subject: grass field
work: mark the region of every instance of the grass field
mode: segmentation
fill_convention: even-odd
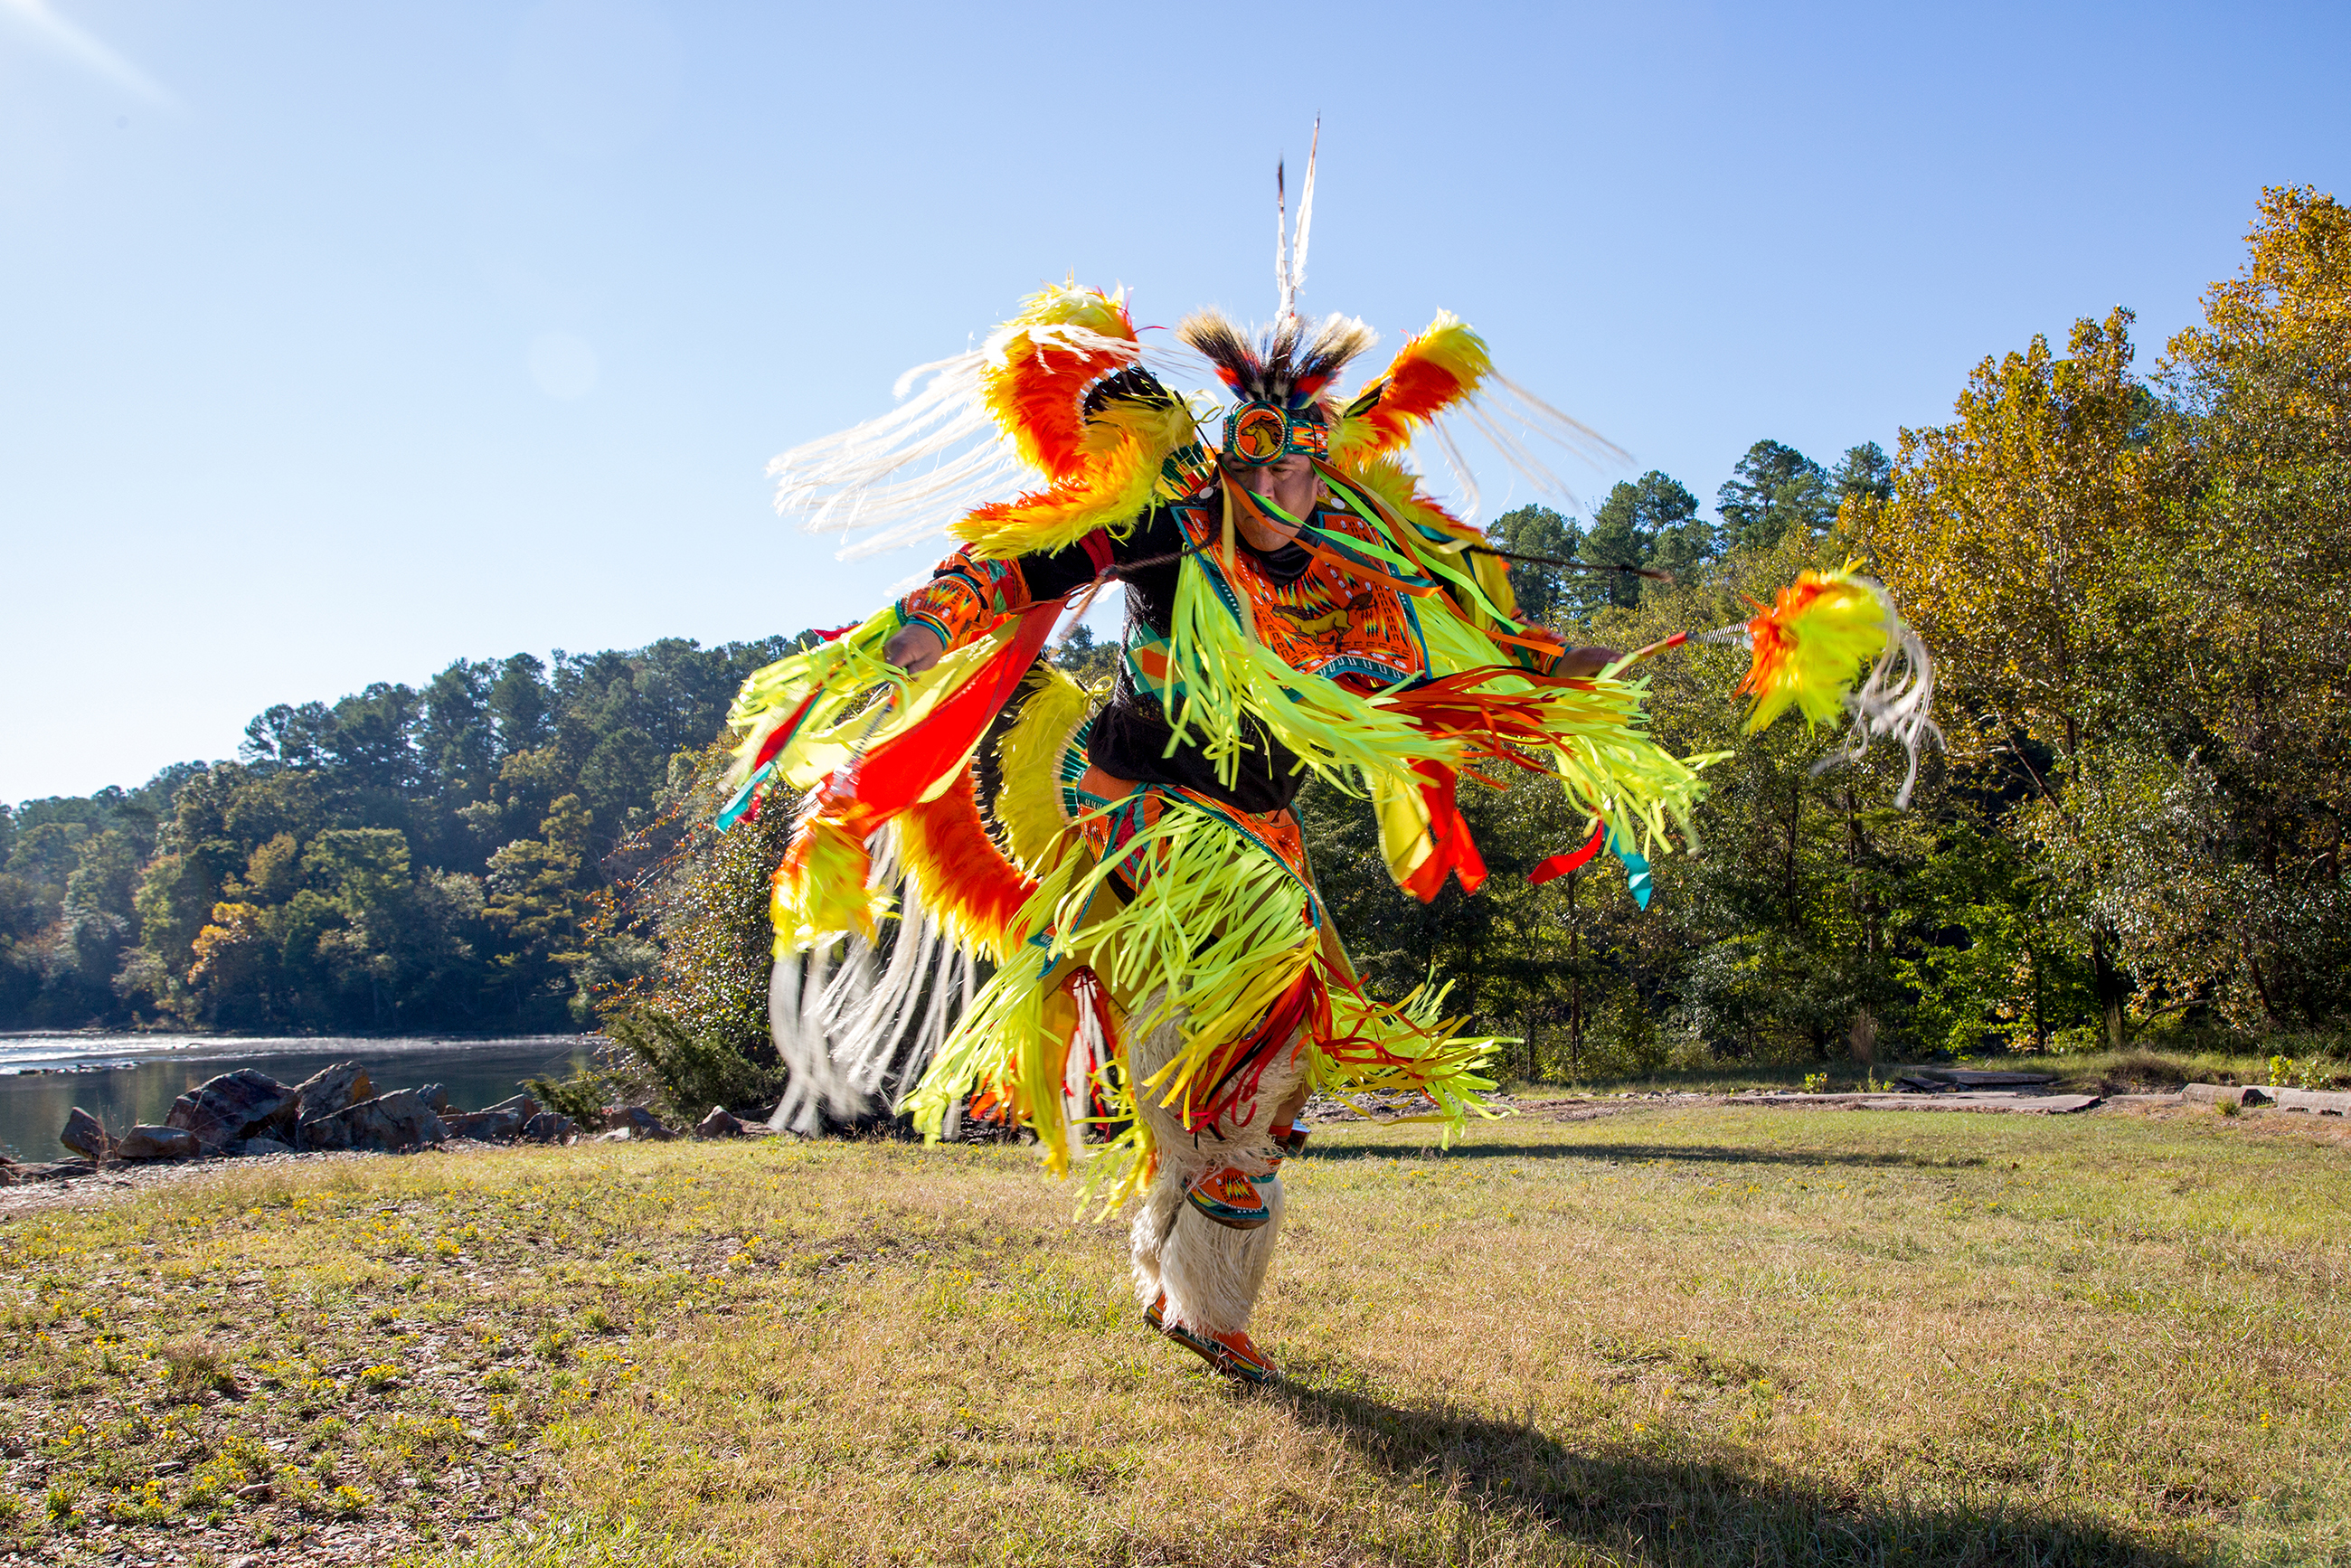
[[[1292,1381],[1274,1393],[1231,1388],[1137,1326],[1116,1225],[1077,1223],[1024,1151],[791,1144],[620,1145],[244,1169],[105,1207],[42,1209],[0,1223],[0,1429],[8,1444],[0,1549],[34,1562],[913,1563],[2351,1563],[2351,1143],[2281,1113],[2104,1113],[2062,1119],[1705,1108],[1498,1122],[1442,1155],[1405,1128],[1328,1128],[1288,1174],[1294,1220],[1258,1327]]]

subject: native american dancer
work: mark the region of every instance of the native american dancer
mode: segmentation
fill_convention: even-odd
[[[794,1076],[778,1124],[803,1127],[903,1105],[925,1137],[951,1136],[973,1097],[1033,1134],[1053,1172],[1081,1166],[1087,1194],[1110,1207],[1133,1200],[1132,1268],[1146,1322],[1234,1377],[1274,1375],[1247,1332],[1284,1216],[1280,1167],[1304,1142],[1294,1118],[1310,1092],[1419,1092],[1447,1134],[1483,1109],[1491,1039],[1461,1036],[1435,982],[1396,999],[1374,998],[1353,970],[1321,901],[1292,803],[1311,779],[1369,796],[1396,884],[1425,902],[1450,877],[1473,893],[1487,874],[1454,800],[1458,784],[1546,771],[1594,825],[1578,861],[1607,844],[1634,867],[1686,835],[1704,758],[1676,758],[1646,736],[1634,656],[1578,648],[1517,618],[1504,560],[1421,487],[1404,450],[1447,412],[1465,414],[1531,468],[1520,432],[1589,437],[1494,374],[1482,340],[1446,314],[1349,398],[1334,383],[1373,335],[1352,319],[1302,323],[1292,309],[1304,239],[1280,257],[1281,314],[1259,335],[1203,311],[1175,333],[1223,385],[1221,420],[1158,374],[1181,350],[1145,352],[1122,298],[1071,286],[1046,288],[976,352],[910,373],[929,382],[894,413],[778,459],[785,507],[890,544],[947,516],[964,545],[900,601],[747,681],[735,709],[739,787],[722,828],[780,789],[799,815],[774,886],[776,1040]],[[1811,719],[1853,711],[1855,740],[1927,733],[1925,655],[1866,579],[1810,573],[1749,627],[1757,723],[1797,704]],[[1086,691],[1042,656],[1063,613],[1113,583],[1126,595],[1124,649],[1107,691]],[[1009,501],[961,504],[1026,471],[1035,487]]]

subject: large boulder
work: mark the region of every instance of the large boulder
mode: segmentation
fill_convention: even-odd
[[[165,1119],[165,1124],[193,1133],[206,1153],[215,1153],[241,1138],[267,1134],[290,1118],[299,1092],[257,1071],[246,1069],[217,1076],[178,1097]]]
[[[664,1142],[677,1135],[650,1110],[643,1106],[608,1107],[603,1113],[604,1126],[614,1131],[624,1131],[632,1138]]]
[[[431,1083],[419,1087],[417,1093],[425,1105],[436,1113],[444,1117],[457,1110],[445,1085],[438,1083]]]
[[[413,1090],[402,1090],[354,1103],[330,1114],[300,1124],[301,1147],[317,1150],[370,1149],[398,1150],[446,1142],[449,1134],[445,1125]]]
[[[519,1136],[531,1119],[540,1113],[540,1107],[529,1094],[519,1094],[480,1111],[443,1113],[443,1119],[452,1136],[484,1141],[509,1141]]]
[[[141,1124],[132,1127],[120,1141],[114,1155],[120,1160],[181,1159],[193,1157],[204,1151],[196,1134],[185,1128]]]
[[[695,1130],[697,1135],[704,1138],[745,1136],[747,1132],[743,1123],[722,1106],[715,1106],[696,1125]]]
[[[453,1112],[442,1115],[443,1123],[451,1136],[486,1142],[508,1141],[519,1135],[527,1118],[519,1110],[494,1109],[475,1112]]]
[[[353,1104],[375,1096],[375,1091],[366,1071],[359,1062],[353,1061],[335,1064],[319,1071],[296,1088],[298,1124],[338,1113]]]
[[[528,1141],[555,1144],[562,1144],[569,1141],[576,1130],[576,1124],[571,1118],[554,1112],[542,1111],[532,1116],[522,1125],[521,1136]]]
[[[117,1142],[106,1130],[100,1121],[81,1107],[73,1107],[59,1139],[63,1146],[95,1162],[101,1162],[114,1155]]]

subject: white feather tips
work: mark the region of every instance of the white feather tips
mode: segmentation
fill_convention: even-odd
[[[1588,426],[1548,404],[1519,384],[1494,371],[1479,392],[1431,422],[1431,433],[1445,464],[1461,487],[1464,521],[1475,521],[1480,493],[1450,423],[1456,417],[1479,434],[1510,468],[1541,494],[1557,495],[1581,508],[1577,494],[1545,461],[1539,447],[1553,446],[1599,470],[1630,465],[1630,455]]]
[[[1926,746],[1944,747],[1944,738],[1930,712],[1936,680],[1932,659],[1921,639],[1902,617],[1883,585],[1855,573],[1854,580],[1868,590],[1885,612],[1888,643],[1859,686],[1844,694],[1844,705],[1854,719],[1834,747],[1816,761],[1809,772],[1815,777],[1836,766],[1857,764],[1878,738],[1890,738],[1905,749],[1907,763],[1904,780],[1896,796],[1896,807],[1907,810],[1914,793]],[[1692,642],[1752,647],[1751,634],[1746,622],[1738,622],[1697,635]]]
[[[1860,686],[1844,696],[1844,704],[1855,718],[1837,747],[1813,766],[1814,776],[1839,763],[1858,763],[1876,737],[1888,737],[1903,747],[1908,758],[1905,779],[1895,799],[1897,808],[1907,809],[1917,779],[1924,746],[1944,746],[1943,735],[1929,716],[1936,679],[1932,661],[1922,641],[1898,613],[1887,591],[1872,580],[1856,576],[1854,580],[1868,589],[1885,612],[1888,643]]]
[[[1000,329],[982,348],[906,370],[893,387],[901,405],[891,413],[792,448],[769,464],[778,514],[800,517],[809,531],[864,535],[837,551],[839,559],[858,559],[941,534],[974,507],[1046,482],[992,419],[982,400],[983,373],[1006,362],[1014,344],[1026,341],[1042,357],[1061,351],[1107,357],[1124,366],[1141,361],[1140,345],[1070,324],[1015,324]]]
[[[899,899],[894,930],[882,946],[852,936],[836,967],[831,943],[803,954],[779,956],[770,975],[769,1016],[772,1039],[789,1074],[786,1091],[768,1124],[778,1130],[810,1134],[895,1113],[968,1005],[978,981],[972,956],[956,946],[925,912],[921,891],[897,863],[894,830],[885,829],[873,839],[874,857],[870,886],[896,889]]]

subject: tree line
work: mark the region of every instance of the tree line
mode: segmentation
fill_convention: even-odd
[[[593,934],[597,901],[656,847],[646,835],[673,784],[716,734],[739,681],[793,645],[776,638],[709,649],[674,638],[634,651],[455,662],[422,687],[380,683],[338,702],[273,706],[250,722],[235,761],[174,765],[139,789],[31,801],[0,814],[0,1028],[169,1027],[226,1030],[526,1032],[592,1025],[591,999],[652,962],[643,944]]]
[[[1813,1060],[1833,1055],[2116,1047],[2151,1035],[2339,1040],[2351,988],[2342,842],[2351,763],[2351,219],[2328,195],[2266,191],[2240,274],[2207,292],[2202,318],[2142,373],[2122,309],[1980,363],[1943,423],[1853,446],[1829,465],[1771,439],[1747,451],[1711,507],[1663,472],[1619,484],[1583,518],[1529,506],[1489,526],[1498,549],[1586,566],[1512,565],[1525,612],[1576,639],[1625,648],[1739,623],[1802,569],[1856,563],[1886,582],[1938,657],[1944,752],[1930,757],[1909,810],[1893,805],[1907,759],[1880,750],[1858,766],[1819,768],[1835,737],[1790,722],[1742,737],[1738,647],[1695,643],[1645,664],[1652,730],[1677,753],[1720,752],[1691,851],[1655,856],[1646,913],[1609,857],[1540,887],[1524,873],[1589,831],[1540,779],[1463,794],[1492,878],[1480,896],[1414,904],[1389,885],[1363,801],[1317,785],[1301,800],[1322,889],[1363,968],[1393,995],[1440,966],[1479,1026],[1522,1038],[1511,1071],[1547,1077],[1653,1071],[1677,1059]],[[764,1082],[765,886],[789,823],[779,810],[724,839],[712,834],[727,696],[789,641],[455,664],[419,692],[399,685],[257,716],[236,762],[171,768],[143,788],[0,812],[0,1020],[10,1026],[147,1022],[235,1029],[525,1029],[606,1019],[677,1074],[705,1083]],[[1115,652],[1080,629],[1053,656],[1084,678],[1103,676]]]

